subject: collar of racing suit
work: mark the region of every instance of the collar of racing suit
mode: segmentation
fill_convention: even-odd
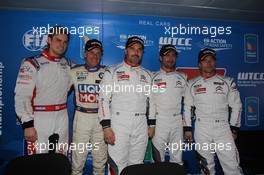
[[[129,63],[124,59],[124,61],[123,61],[125,66],[129,68],[139,68],[140,66],[140,64],[133,66],[135,65],[132,65]]]
[[[205,79],[206,80],[210,78],[215,76],[216,75],[216,71],[214,74],[207,76],[202,76],[204,80]]]
[[[49,60],[55,62],[59,62],[60,60],[60,58],[58,57],[53,56],[49,55],[49,49],[47,48],[43,50],[42,55]]]
[[[85,69],[86,68],[88,72],[94,72],[98,71],[101,67],[101,65],[99,64],[93,67],[89,67],[86,63],[85,65]]]
[[[170,74],[175,72],[176,70],[175,68],[174,71],[166,72],[164,69],[160,68],[160,72],[164,73],[165,74]]]

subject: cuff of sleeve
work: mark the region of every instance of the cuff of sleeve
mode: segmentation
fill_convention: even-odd
[[[105,120],[103,120],[99,123],[102,125],[103,129],[111,127],[111,120],[109,119]]]
[[[22,125],[21,125],[23,129],[30,128],[30,127],[34,127],[34,120],[30,120],[30,121],[22,123]]]
[[[155,126],[156,124],[156,119],[148,119],[147,123],[149,127],[150,126]]]
[[[239,131],[239,127],[231,126],[230,124],[231,131],[237,133]]]
[[[192,131],[192,127],[188,126],[184,126],[183,128],[184,132],[191,131]]]

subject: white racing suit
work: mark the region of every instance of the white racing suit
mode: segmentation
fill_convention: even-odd
[[[19,72],[16,83],[15,92],[15,108],[17,115],[22,123],[22,127],[27,128],[32,127],[36,128],[38,140],[34,143],[27,141],[27,154],[42,153],[46,153],[50,149],[56,148],[53,146],[50,147],[49,137],[54,134],[59,134],[57,151],[66,154],[67,152],[66,144],[68,144],[68,124],[67,101],[67,96],[70,86],[70,79],[69,74],[70,66],[68,62],[65,58],[56,58],[48,55],[48,51],[44,50],[40,56],[25,59],[22,63]]]
[[[115,135],[115,141],[114,145],[108,145],[109,161],[111,173],[116,175],[121,173],[121,172],[126,166],[130,165],[143,163],[143,162],[148,140],[148,134],[147,132],[148,128],[146,114],[146,110],[148,101],[149,91],[151,84],[151,73],[140,66],[136,67],[132,67],[124,62],[106,69],[101,85],[101,89],[99,99],[99,115],[103,128],[111,127]],[[154,124],[155,119],[149,119],[149,124]]]
[[[105,166],[107,159],[107,147],[104,140],[103,132],[102,127],[99,122],[98,113],[98,107],[99,85],[104,73],[104,68],[100,66],[93,68],[88,68],[84,65],[80,65],[74,67],[70,72],[73,85],[74,85],[76,103],[74,120],[73,127],[73,144],[77,144],[77,148],[83,148],[81,149],[72,150],[72,175],[82,175],[87,156],[88,152],[91,151],[93,159],[93,175],[105,175]]]
[[[218,75],[215,75],[206,79],[200,76],[189,81],[185,94],[184,101],[184,110],[185,126],[190,127],[191,125],[191,107],[194,106],[196,118],[195,125],[194,138],[196,142],[196,150],[206,161],[204,164],[211,174],[215,174],[214,152],[216,153],[225,174],[232,175],[236,175],[241,174],[241,169],[239,166],[239,157],[237,149],[233,139],[231,130],[240,128],[240,121],[242,106],[239,93],[236,87],[236,85],[232,78]],[[231,109],[231,116],[229,121],[229,106]]]
[[[187,81],[187,78],[185,74],[176,71],[167,73],[161,69],[160,71],[156,73],[153,77],[152,83],[160,88],[163,88],[163,90],[156,93],[152,93],[150,100],[150,116],[156,116],[156,125],[154,138],[152,139],[154,147],[153,148],[153,157],[156,162],[164,161],[165,152],[167,148],[170,154],[170,161],[177,163],[182,164],[182,151],[180,148],[180,142],[183,142],[183,132],[182,109],[182,98],[183,98]]]

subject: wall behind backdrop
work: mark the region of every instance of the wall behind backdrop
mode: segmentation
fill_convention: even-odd
[[[242,130],[264,130],[264,116],[263,112],[264,104],[264,73],[263,69],[264,65],[264,42],[264,24],[221,21],[190,19],[167,18],[144,16],[130,16],[90,13],[52,12],[0,10],[0,16],[1,25],[0,32],[0,36],[1,40],[0,45],[1,52],[0,59],[0,166],[5,165],[7,161],[19,155],[23,155],[24,148],[22,130],[16,118],[14,107],[14,91],[15,83],[20,64],[23,58],[34,55],[38,55],[45,46],[47,35],[41,34],[49,27],[59,25],[68,27],[71,34],[69,46],[66,56],[74,62],[80,64],[84,63],[83,56],[85,41],[92,38],[97,38],[103,42],[104,52],[102,63],[108,65],[117,63],[123,61],[123,51],[125,43],[128,37],[135,35],[139,36],[145,40],[145,47],[143,61],[143,66],[153,71],[159,70],[159,50],[162,45],[167,44],[174,44],[180,53],[177,59],[177,67],[188,72],[189,76],[193,76],[193,72],[197,71],[197,55],[200,49],[207,47],[214,48],[217,52],[217,65],[221,72],[228,76],[234,77],[241,95],[243,105],[242,120]],[[73,106],[70,99],[69,109],[72,121]]]

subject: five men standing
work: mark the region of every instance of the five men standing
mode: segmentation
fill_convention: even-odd
[[[16,112],[21,121],[29,154],[42,153],[36,145],[40,143],[48,143],[48,138],[56,134],[59,143],[68,143],[68,130],[67,97],[70,87],[74,84],[76,103],[73,131],[73,144],[91,144],[93,159],[93,171],[95,175],[104,175],[107,156],[107,150],[111,172],[117,175],[127,166],[142,163],[145,155],[148,139],[153,137],[154,160],[159,162],[164,160],[166,146],[171,143],[177,143],[179,150],[170,151],[170,160],[175,163],[182,164],[182,151],[180,147],[184,135],[187,140],[192,141],[192,127],[191,123],[192,109],[195,108],[196,119],[195,126],[195,140],[197,144],[209,143],[224,144],[229,144],[231,150],[225,150],[214,149],[226,174],[241,174],[236,147],[234,141],[237,131],[240,126],[241,103],[239,93],[232,78],[217,75],[215,70],[216,54],[213,49],[204,49],[199,53],[198,60],[201,76],[187,82],[187,76],[183,73],[177,72],[175,68],[178,53],[174,45],[164,45],[160,51],[160,71],[154,74],[145,69],[141,65],[144,48],[144,41],[140,38],[135,36],[128,38],[125,47],[125,55],[122,63],[106,68],[100,65],[103,48],[102,43],[95,39],[89,40],[85,46],[85,64],[70,69],[70,64],[63,56],[67,48],[69,36],[62,28],[48,36],[48,46],[39,57],[28,58],[23,61],[18,75],[15,91],[15,104]],[[88,151],[87,149],[82,152],[73,149],[72,156],[72,162],[73,174],[82,174]],[[208,150],[197,149],[198,153],[207,160],[207,173],[214,174],[214,157]],[[166,91],[157,93],[144,91],[146,87],[151,88],[154,86],[163,87]],[[68,148],[61,148],[59,152],[66,154]],[[229,112],[229,106],[232,110],[230,121],[228,120]],[[115,86],[119,86],[119,91],[115,91]],[[42,152],[48,152],[48,148]],[[182,108],[184,100],[184,111]]]

